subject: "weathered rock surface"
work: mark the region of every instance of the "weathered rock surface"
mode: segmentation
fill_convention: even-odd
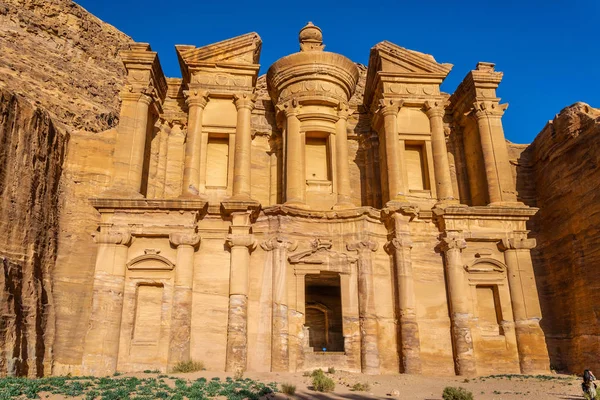
[[[113,27],[104,23],[70,0],[0,0],[0,203],[0,256],[3,272],[0,276],[0,375],[46,375],[51,372],[57,339],[54,327],[57,322],[71,327],[60,331],[67,334],[86,325],[77,325],[77,306],[83,306],[86,297],[79,294],[92,288],[85,285],[78,289],[60,287],[64,280],[78,284],[78,265],[68,261],[87,252],[87,257],[93,259],[94,251],[82,246],[72,249],[73,238],[84,235],[88,238],[95,227],[97,215],[86,202],[90,185],[101,187],[102,171],[88,171],[85,167],[90,159],[103,156],[102,143],[111,139],[111,130],[105,136],[96,134],[118,125],[119,93],[124,81],[124,70],[116,52],[128,45],[131,39]],[[70,303],[68,307],[57,307],[56,298],[51,294],[58,289],[63,296],[57,296],[62,305]],[[61,269],[55,270],[56,257],[66,258]],[[62,318],[65,313],[75,315],[75,322]],[[58,254],[58,241],[63,251]]]
[[[56,255],[58,227],[58,199],[59,185],[68,137],[56,127],[48,113],[30,104],[24,99],[0,88],[0,259],[2,271],[0,275],[0,374],[39,376],[49,371],[47,362],[51,355],[54,326],[50,274]]]
[[[562,110],[540,133],[529,147],[521,154],[518,180],[521,184],[522,200],[541,209],[531,222],[532,236],[537,239],[537,246],[532,253],[543,315],[542,324],[549,350],[551,364],[558,369],[580,374],[585,368],[600,369],[597,351],[600,340],[599,307],[600,297],[599,290],[600,271],[597,267],[597,254],[600,247],[600,202],[598,197],[600,153],[600,109],[595,109],[583,103],[577,103]]]

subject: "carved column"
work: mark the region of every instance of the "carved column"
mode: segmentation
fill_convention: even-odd
[[[265,251],[273,251],[272,256],[272,293],[273,297],[272,314],[271,362],[271,371],[284,372],[290,371],[289,356],[289,330],[288,307],[287,274],[287,256],[289,251],[294,251],[297,247],[297,242],[283,237],[276,236],[262,243],[261,246]]]
[[[235,145],[233,180],[233,198],[237,197],[249,199],[251,194],[251,147],[252,143],[251,128],[251,113],[255,105],[256,97],[254,94],[240,94],[235,96],[235,105],[237,109],[237,119]]]
[[[427,101],[425,104],[426,113],[430,121],[432,137],[432,148],[434,167],[434,171],[438,200],[450,200],[454,199],[450,169],[448,158],[448,153],[444,131],[443,118],[446,110],[436,102]]]
[[[305,166],[305,146],[304,137],[300,131],[300,122],[298,115],[300,106],[295,98],[279,106],[279,109],[285,113],[285,138],[286,184],[286,205],[294,206],[306,208],[306,189]]]
[[[86,333],[82,365],[84,373],[96,376],[104,376],[113,374],[116,370],[117,366],[123,306],[123,298],[128,247],[131,241],[131,236],[129,232],[100,233],[95,236],[95,240],[98,246],[95,269],[92,306],[88,328]]]
[[[227,339],[226,372],[244,371],[246,367],[247,355],[247,316],[248,302],[250,253],[256,246],[256,242],[251,232],[250,213],[232,213],[233,220],[230,233],[227,238],[227,245],[231,248],[230,271],[229,311],[228,320]]]
[[[378,346],[378,325],[374,297],[373,271],[372,258],[371,253],[378,249],[378,243],[368,240],[363,240],[347,244],[348,251],[358,251],[358,274],[359,306],[359,319],[361,335],[361,372],[367,374],[379,374],[380,364]]]
[[[401,103],[392,100],[382,99],[380,102],[380,112],[384,119],[385,152],[386,156],[387,178],[388,189],[390,201],[399,200],[403,200],[404,196],[404,187],[405,183],[403,180],[404,173],[403,171],[405,167],[402,163],[400,152],[397,124],[397,117]]]
[[[502,126],[501,118],[507,105],[500,105],[494,102],[475,102],[473,111],[478,125],[487,181],[489,203],[516,202],[516,191],[512,173],[510,166],[507,147]]]
[[[153,100],[151,96],[145,93],[150,91],[151,90],[122,91],[120,96],[122,101],[119,124],[117,130],[117,137],[114,158],[114,176],[110,192],[116,192],[119,196],[141,197],[142,183],[142,178],[148,135],[149,107]]]
[[[179,362],[190,360],[190,345],[191,329],[192,307],[192,294],[195,248],[199,245],[200,239],[199,235],[191,233],[173,233],[169,236],[171,244],[177,248],[177,257],[175,269],[175,282],[173,298],[171,325],[171,332],[168,362],[169,367],[171,367]]]
[[[336,133],[335,137],[336,149],[336,158],[337,166],[336,170],[337,174],[337,202],[333,209],[353,208],[354,206],[351,200],[350,179],[349,173],[347,127],[347,121],[349,114],[349,109],[347,104],[341,103],[338,110],[338,116],[339,118],[335,125]]]
[[[402,368],[402,372],[408,374],[421,374],[420,342],[419,329],[416,314],[416,307],[413,272],[411,255],[412,243],[408,232],[397,232],[396,237],[389,242],[386,246],[386,250],[394,255],[395,269],[397,281],[398,311],[400,338],[400,347]],[[400,216],[395,213],[394,218],[397,227],[399,222]]]
[[[515,321],[515,330],[520,363],[521,373],[528,374],[547,372],[549,368],[549,360],[543,331],[541,329],[539,323],[542,317],[532,264],[530,252],[536,245],[535,239],[519,238],[502,239],[499,248],[504,251],[505,261],[508,269],[507,274],[511,298],[512,309]]]
[[[446,273],[448,296],[449,300],[453,346],[455,354],[455,365],[457,375],[471,376],[476,374],[476,368],[471,330],[470,324],[471,320],[469,305],[467,285],[461,251],[467,247],[467,242],[454,232],[450,235],[442,238],[441,247],[445,254],[446,262]]]
[[[186,141],[183,182],[182,191],[182,196],[198,195],[200,192],[200,163],[202,147],[202,125],[203,111],[209,100],[207,92],[195,89],[184,92],[189,111],[188,120],[188,129]]]

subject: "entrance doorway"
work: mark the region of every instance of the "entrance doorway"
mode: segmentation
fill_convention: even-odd
[[[309,329],[309,344],[315,352],[344,352],[344,346],[341,294],[340,277],[338,273],[324,272],[320,274],[306,275],[305,280],[305,293],[306,305],[305,324]]]

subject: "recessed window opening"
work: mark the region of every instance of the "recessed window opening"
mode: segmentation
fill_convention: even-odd
[[[476,287],[477,299],[477,303],[479,318],[479,325],[483,336],[493,336],[504,335],[501,325],[502,317],[498,289],[497,285],[479,285]]]
[[[306,179],[310,180],[331,181],[330,154],[327,137],[318,133],[307,133],[306,136],[305,151]]]
[[[430,190],[424,147],[422,143],[416,144],[406,143],[405,149],[408,177],[408,184],[409,190],[417,191]]]
[[[223,136],[210,135],[208,139],[207,148],[206,188],[226,188],[228,183],[229,150],[229,141],[228,136],[223,137]]]

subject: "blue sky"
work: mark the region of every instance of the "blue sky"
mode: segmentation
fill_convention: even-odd
[[[174,44],[205,45],[253,31],[262,37],[261,74],[277,59],[298,50],[297,32],[310,20],[323,30],[326,50],[340,53],[359,63],[367,64],[370,48],[380,41],[388,40],[403,47],[431,54],[440,62],[450,63],[455,66],[441,88],[451,94],[469,70],[473,69],[478,61],[496,62],[496,70],[504,72],[504,79],[497,92],[503,101],[510,104],[503,119],[507,139],[519,143],[529,143],[550,119],[564,107],[580,100],[600,108],[600,0],[545,1],[535,0],[509,1],[464,0],[392,1],[387,0],[367,1],[283,1],[215,0],[211,1],[105,0],[75,0],[81,6],[140,42],[149,42],[158,53],[165,73],[169,76],[180,76]]]

